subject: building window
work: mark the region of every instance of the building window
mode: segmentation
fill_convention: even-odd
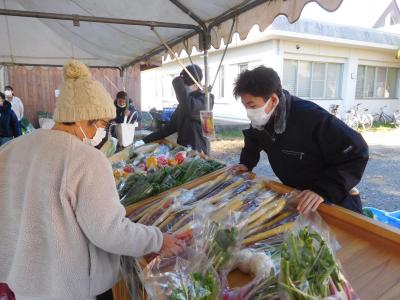
[[[242,64],[238,64],[238,72],[239,74],[246,70],[248,70],[249,66],[248,63],[240,63]]]
[[[373,66],[359,65],[357,71],[356,94],[356,98],[360,99],[371,98],[376,98],[380,99],[389,98],[398,98],[396,91],[397,89],[399,69],[397,68],[377,67]]]
[[[225,66],[221,65],[219,73],[219,98],[224,98],[224,91],[225,87],[224,80],[225,80],[224,67]]]
[[[287,90],[292,94],[305,99],[339,99],[341,92],[341,82],[343,66],[342,64],[334,63],[315,62],[292,60],[284,60],[283,82],[283,88]]]

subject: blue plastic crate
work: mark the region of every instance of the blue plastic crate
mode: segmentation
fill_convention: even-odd
[[[175,110],[175,108],[164,108],[161,115],[161,121],[162,121],[166,122],[170,120],[172,115]]]
[[[374,219],[379,221],[393,226],[400,229],[400,211],[390,212],[389,212],[371,207],[366,207],[362,210],[364,210],[364,214],[371,216]]]

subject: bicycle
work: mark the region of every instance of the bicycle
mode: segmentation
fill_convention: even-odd
[[[332,104],[329,109],[329,112],[336,117],[336,118],[341,119],[340,113],[339,110],[339,105],[333,104]]]
[[[396,128],[400,128],[400,111],[398,110],[396,110],[393,115],[394,121],[394,125]]]
[[[373,122],[373,117],[371,114],[367,113],[368,109],[364,109],[364,113],[359,114],[359,109],[362,104],[358,102],[358,104],[348,111],[347,112],[345,123],[351,128],[353,129],[357,129],[360,125],[362,126],[364,130],[368,130],[372,128]]]
[[[384,109],[388,106],[384,106],[380,108],[380,114],[374,114],[374,119],[378,122],[385,125],[393,123],[395,123],[395,116],[393,116],[393,117],[384,112]]]
[[[359,122],[357,117],[356,114],[355,109],[352,108],[346,112],[345,121],[344,119],[345,124],[354,130],[357,130],[359,126]]]

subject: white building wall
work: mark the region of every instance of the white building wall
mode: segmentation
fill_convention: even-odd
[[[385,112],[392,113],[396,110],[400,109],[400,99],[355,99],[356,92],[357,68],[359,64],[376,66],[400,68],[400,61],[395,59],[395,52],[383,49],[364,49],[344,47],[337,45],[332,45],[324,43],[319,44],[315,43],[294,41],[284,41],[284,58],[291,59],[338,63],[343,63],[343,73],[342,82],[341,99],[329,100],[325,100],[313,101],[328,110],[331,104],[339,104],[342,115],[349,109],[358,103],[361,103],[363,108],[367,109],[372,113],[379,113],[382,106],[387,106]],[[400,90],[400,82],[398,82],[397,89]]]
[[[357,103],[362,103],[362,107],[367,108],[373,113],[378,113],[383,106],[387,106],[386,112],[391,113],[396,110],[400,109],[400,99],[355,99],[357,75],[357,68],[359,64],[393,67],[400,68],[400,61],[395,59],[393,50],[351,48],[347,45],[343,46],[328,43],[312,41],[272,39],[252,44],[246,44],[242,46],[229,48],[223,63],[225,79],[224,88],[224,97],[219,97],[220,93],[219,79],[217,79],[213,91],[215,99],[214,113],[216,117],[235,119],[247,122],[246,114],[239,99],[234,99],[232,92],[234,82],[238,74],[238,63],[248,63],[250,69],[259,65],[263,65],[274,68],[282,78],[284,59],[288,59],[337,63],[343,64],[343,71],[340,98],[330,100],[320,100],[315,102],[328,110],[331,104],[339,104],[342,114]],[[172,88],[171,82],[172,78],[171,74],[179,74],[181,67],[176,61],[165,63],[158,68],[142,72],[142,109],[147,110],[153,107],[160,108],[177,104]],[[210,82],[213,80],[222,54],[222,50],[209,52]],[[203,67],[203,59],[200,55],[192,56],[193,62]],[[188,58],[181,59],[185,65],[190,63]],[[164,96],[160,95],[164,89]]]

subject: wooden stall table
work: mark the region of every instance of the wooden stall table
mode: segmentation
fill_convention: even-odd
[[[400,299],[400,230],[335,205],[322,204],[317,210],[332,230],[340,244],[341,247],[337,254],[342,265],[345,275],[355,290],[360,299],[367,300],[383,299],[387,300],[391,299],[395,300]],[[284,194],[294,190],[275,181],[267,181],[266,186],[275,192]],[[235,271],[229,276],[230,284],[236,286],[248,280],[245,274]],[[209,175],[184,185],[184,187],[190,189],[216,177],[218,175],[210,174]],[[129,300],[123,292],[124,286],[119,283],[114,289],[115,300]],[[167,195],[163,193],[147,200],[146,203],[159,200]],[[130,214],[136,208],[134,207],[127,207],[127,213]]]

